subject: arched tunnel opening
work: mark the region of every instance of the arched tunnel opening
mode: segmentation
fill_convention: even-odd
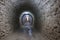
[[[34,26],[33,30],[39,31],[40,29],[38,23],[39,25],[38,18],[38,14],[37,16],[38,12],[37,7],[36,9],[33,5],[26,3],[25,4],[18,6],[15,8],[15,15],[13,21],[16,21],[12,24],[15,24],[13,25],[14,27],[14,31],[19,30],[20,32],[21,27],[19,21],[20,21],[19,18],[22,12],[27,11],[31,12],[33,14],[34,18]]]

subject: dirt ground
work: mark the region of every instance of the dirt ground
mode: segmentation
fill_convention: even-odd
[[[4,40],[45,40],[46,39],[47,40],[47,38],[44,38],[40,33],[36,32],[34,32],[31,38],[26,34],[24,33],[20,33],[16,32],[18,33],[12,33]]]

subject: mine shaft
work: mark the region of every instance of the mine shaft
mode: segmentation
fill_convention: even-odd
[[[60,40],[60,0],[0,0],[0,40]]]

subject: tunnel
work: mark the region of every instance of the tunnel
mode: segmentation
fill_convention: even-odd
[[[14,11],[16,11],[15,16],[15,20],[16,24],[14,23],[14,29],[18,30],[17,29],[20,27],[19,24],[20,26],[19,22],[19,18],[22,12],[26,11],[30,11],[34,16],[35,19],[34,24],[34,28],[35,30],[39,30],[37,25],[38,25],[39,22],[38,21],[37,16],[38,12],[36,8],[35,8],[30,4],[26,3],[21,6],[20,4],[20,8],[18,7],[15,8],[18,9]],[[14,21],[14,19],[12,20]]]
[[[27,11],[31,12],[34,16],[35,19],[34,24],[33,32],[32,35],[33,33],[32,40],[60,40],[60,1],[58,0],[0,0],[0,40],[29,40],[29,37],[25,34],[21,32],[20,33],[21,29],[20,27],[21,27],[19,23],[19,16],[20,16],[22,12]]]

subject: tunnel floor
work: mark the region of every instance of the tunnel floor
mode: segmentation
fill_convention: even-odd
[[[33,35],[31,39],[27,34],[21,33],[15,32],[17,33],[12,33],[4,40],[44,40],[48,38],[44,38],[41,34],[37,32],[33,32]]]

